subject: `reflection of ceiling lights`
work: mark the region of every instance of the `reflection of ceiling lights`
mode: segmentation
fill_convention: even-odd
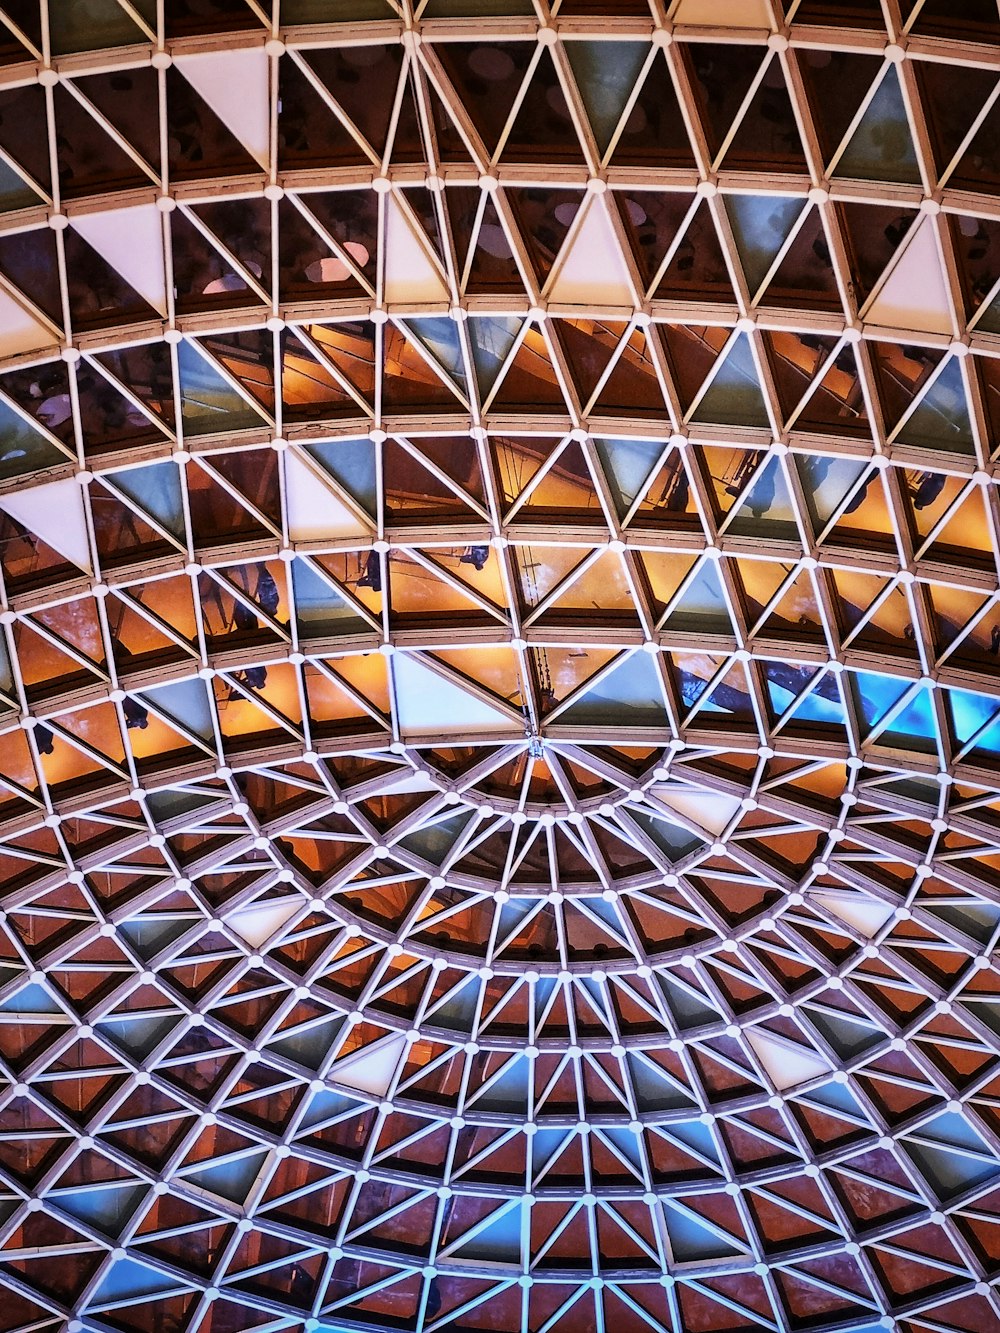
[[[11,1333],[474,1333],[747,1333],[962,1333],[999,1327],[997,1033],[1000,514],[996,494],[1000,233],[995,222],[998,16],[973,3],[831,6],[811,0],[624,0],[606,8],[572,0],[280,0],[269,28],[257,3],[170,0],[158,31],[147,5],[56,6],[0,5],[0,944],[0,1288]]]

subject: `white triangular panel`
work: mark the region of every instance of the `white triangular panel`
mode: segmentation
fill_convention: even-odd
[[[593,198],[578,228],[567,243],[546,298],[554,305],[619,306],[631,309],[636,299],[619,243],[611,224],[603,199]]]
[[[290,540],[294,542],[357,537],[371,539],[371,527],[366,525],[340,495],[303,461],[290,452],[285,454],[286,499]]]
[[[167,310],[162,215],[155,205],[149,204],[137,208],[117,209],[74,216],[72,225],[85,241],[151,305],[163,315]]]
[[[868,938],[873,938],[893,914],[893,908],[888,904],[858,892],[838,893],[821,892],[810,895],[813,901]]]
[[[437,791],[438,787],[428,774],[417,771],[401,772],[397,778],[389,780],[379,788],[379,794],[427,793]]]
[[[218,117],[262,165],[267,165],[269,154],[269,61],[262,47],[212,52],[176,56],[173,62]]]
[[[829,1064],[814,1051],[757,1029],[751,1028],[746,1030],[746,1035],[760,1063],[778,1090],[782,1091],[808,1082],[831,1072]]]
[[[388,1093],[407,1046],[405,1038],[397,1037],[377,1043],[361,1052],[333,1065],[329,1072],[329,1078],[336,1083],[373,1096],[384,1096]]]
[[[86,517],[81,487],[74,479],[67,479],[5,495],[0,500],[0,508],[73,564],[89,573],[92,569]]]
[[[865,319],[867,323],[927,333],[950,334],[954,331],[952,305],[945,281],[943,261],[940,251],[935,226],[931,218],[925,217],[918,221],[888,276],[866,312]]]
[[[771,29],[771,17],[767,0],[681,0],[671,20],[676,24],[731,28]]]
[[[474,732],[493,732],[500,728],[510,729],[511,721],[504,713],[425,666],[410,655],[397,654],[392,658],[398,720],[403,732],[411,734],[434,733],[457,727]]]
[[[686,819],[716,835],[721,834],[741,806],[740,798],[702,790],[688,789],[667,784],[654,786],[650,791],[662,803]]]
[[[301,905],[300,900],[293,898],[286,898],[271,902],[257,903],[250,907],[238,910],[226,918],[227,924],[244,940],[254,948],[258,948],[274,935],[295,913]]]
[[[387,302],[397,304],[450,301],[448,289],[424,242],[392,193],[385,196],[384,295]]]
[[[10,356],[29,351],[34,351],[52,347],[57,341],[56,336],[44,323],[33,316],[5,291],[0,290],[0,356]]]

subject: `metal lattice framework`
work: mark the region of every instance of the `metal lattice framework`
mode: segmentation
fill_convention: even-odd
[[[0,1324],[12,1333],[499,1332],[504,1333],[993,1333],[1000,1328],[1000,976],[1000,471],[1000,14],[989,0],[287,0],[0,0]]]

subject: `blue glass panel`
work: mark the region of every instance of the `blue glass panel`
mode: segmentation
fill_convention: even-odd
[[[112,474],[108,480],[147,514],[153,518],[167,531],[180,538],[185,536],[185,528],[181,486],[178,467],[172,462],[162,462],[143,467],[130,469]]]
[[[467,321],[474,367],[481,395],[485,397],[489,394],[511,349],[523,323],[521,318],[512,316],[491,318],[474,316]]]
[[[624,516],[635,500],[645,489],[653,469],[664,450],[664,443],[650,440],[595,438],[594,443],[604,471],[609,481],[619,516]]]
[[[769,421],[748,336],[740,333],[693,414],[692,421],[723,424],[737,424],[767,428]]]
[[[427,318],[412,318],[406,321],[406,327],[428,350],[432,356],[464,393],[468,392],[464,360],[460,336],[456,322],[449,318]]]
[[[838,177],[920,184],[920,173],[897,74],[890,64],[876,93],[832,174]]]
[[[205,683],[200,678],[148,689],[142,698],[154,708],[189,731],[208,740],[214,736],[213,715]]]
[[[375,517],[377,508],[375,445],[367,439],[312,442],[305,446],[308,453],[322,465],[371,517]]]
[[[930,387],[898,434],[898,439],[902,443],[932,448],[940,448],[963,454],[972,454],[975,448],[962,371],[957,357],[946,362]]]
[[[802,198],[787,198],[775,195],[728,194],[723,197],[742,265],[751,293],[756,293],[802,212],[804,204]]]
[[[638,651],[630,655],[587,692],[561,716],[564,720],[582,724],[662,725],[666,723],[666,715],[659,678],[651,657]]]

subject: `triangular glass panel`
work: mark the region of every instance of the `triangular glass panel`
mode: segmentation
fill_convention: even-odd
[[[920,173],[905,105],[895,67],[888,65],[878,88],[849,142],[840,157],[832,174],[836,178],[889,181],[904,184],[920,184]]]
[[[488,155],[494,155],[534,55],[534,48],[531,42],[498,42],[485,45],[481,43],[445,42],[436,47],[436,53],[482,141]]]
[[[308,326],[308,333],[320,351],[355,389],[365,403],[373,403],[378,372],[376,365],[376,341],[375,326],[365,319],[336,324]],[[356,405],[354,415],[360,414]]]
[[[683,44],[683,52],[690,74],[702,121],[713,157],[718,154],[768,51],[760,45],[692,43]]]
[[[4,89],[0,94],[0,145],[18,168],[23,169],[29,179],[35,181],[45,190],[50,189],[49,147],[45,136],[38,133],[38,127],[47,124],[46,92],[40,84],[34,83],[26,86]]]
[[[472,354],[480,395],[484,398],[489,395],[520,330],[522,321],[519,317],[480,317],[472,316],[467,322]]]
[[[586,690],[560,717],[562,721],[579,725],[626,726],[662,726],[666,724],[666,715],[660,679],[650,656],[644,653],[633,653],[625,658],[597,683]]]
[[[673,607],[663,627],[680,631],[710,630],[731,634],[732,628],[728,605],[715,561],[702,560],[694,577],[686,586],[680,599]]]
[[[358,632],[366,630],[368,626],[332,585],[318,574],[308,561],[298,558],[291,563],[292,583],[299,633],[307,637]]]
[[[584,611],[592,609],[597,613],[605,616],[610,614],[633,621],[637,620],[630,584],[626,578],[620,558],[615,553],[609,552],[598,557],[570,587],[556,599],[549,610],[557,616],[560,611]],[[540,623],[545,624],[549,616],[547,612]]]
[[[190,180],[227,175],[261,175],[261,166],[198,93],[175,65],[166,70],[168,121],[169,172],[172,180]]]
[[[241,1205],[245,1202],[259,1174],[266,1156],[264,1151],[250,1153],[221,1162],[211,1162],[183,1172],[184,1179],[198,1188],[234,1204]]]
[[[57,129],[57,158],[61,193],[69,199],[95,193],[109,193],[150,184],[150,177],[82,106],[67,89],[57,86],[53,91],[53,104]]]
[[[538,282],[543,285],[586,196],[578,189],[556,189],[543,186],[523,187],[510,187],[506,192],[524,244],[530,256]]]
[[[587,404],[617,349],[627,326],[626,320],[561,319],[555,327],[567,360],[582,404]]]
[[[157,72],[151,67],[134,67],[128,69],[87,75],[74,79],[75,86],[108,122],[118,131],[154,172],[158,175],[160,150]]]
[[[918,61],[913,68],[927,125],[935,167],[940,174],[949,166],[986,101],[997,85],[994,71],[967,64],[952,64],[948,62]]]
[[[92,248],[74,228],[70,227],[62,233],[68,278],[67,288],[71,313],[76,327],[90,329],[99,328],[111,322],[130,322],[140,320],[158,321],[162,317],[139,293]]]
[[[694,168],[695,160],[685,122],[666,60],[662,53],[656,53],[638,95],[625,121],[610,160],[613,166],[655,166],[679,168]],[[666,200],[672,196],[666,194],[661,197]]]
[[[611,142],[650,50],[646,42],[567,41],[565,49],[601,155],[605,154]]]
[[[51,1191],[49,1197],[58,1208],[108,1236],[115,1237],[123,1230],[126,1223],[145,1195],[148,1187],[142,1182],[115,1182],[85,1190],[78,1186],[66,1191]]]
[[[759,298],[761,305],[841,311],[843,307],[821,214],[819,207],[811,207],[773,276]]]
[[[311,192],[301,201],[307,205],[308,211],[331,238],[339,244],[357,267],[374,286],[375,279],[379,230],[378,223],[378,197],[373,191],[361,190]]]
[[[665,404],[662,387],[649,351],[649,343],[644,329],[636,328],[630,335],[609,376],[602,387],[592,408],[587,404],[587,411],[606,412],[612,415],[631,415],[638,418],[651,418],[661,422],[664,418]]]
[[[779,459],[771,456],[757,473],[727,526],[727,530],[733,533],[787,535],[796,531],[795,511]]]
[[[644,489],[656,462],[665,451],[662,441],[645,440],[632,438],[595,438],[594,445],[613,496],[619,518],[624,518]]]
[[[169,461],[125,470],[110,474],[107,479],[112,486],[134,501],[136,505],[174,536],[183,539],[185,528],[180,479],[177,466]]]
[[[952,357],[943,365],[911,414],[899,429],[896,438],[900,443],[967,455],[973,454],[975,449],[962,366],[958,358]]]
[[[725,725],[732,726],[738,723],[754,724],[755,715],[744,664],[736,662],[732,664],[722,679],[700,695],[694,714],[698,725],[713,725],[720,721],[719,715],[725,715]]]
[[[560,83],[552,56],[548,49],[544,48],[529,81],[502,151],[502,161],[528,163],[540,161],[583,164],[584,157],[573,120]]]
[[[730,346],[691,417],[692,421],[763,428],[768,428],[769,420],[748,335],[741,332]]]
[[[796,120],[786,85],[781,61],[775,55],[769,63],[763,79],[742,118],[723,159],[724,168],[739,170],[780,170],[805,174],[806,161]]]
[[[828,674],[824,674],[819,679],[787,716],[782,718],[782,726],[803,725],[814,728],[816,724],[834,726],[838,728],[846,728],[846,717],[842,699],[835,680]],[[788,687],[795,683],[785,677],[793,668],[781,668],[769,663],[768,671],[772,702],[777,709],[782,702],[790,703]],[[772,674],[783,676],[781,680],[770,681]]]
[[[825,162],[829,163],[840,146],[876,78],[884,66],[878,55],[810,48],[803,52],[803,59],[800,66],[810,108]]]
[[[448,377],[456,383],[463,393],[468,393],[464,357],[461,340],[456,322],[448,318],[417,317],[407,320],[404,327],[425,347]]]
[[[735,297],[716,227],[709,205],[704,200],[698,207],[656,289],[655,296],[682,299],[714,299],[733,301]]]
[[[926,687],[921,687],[913,696],[902,711],[879,736],[879,744],[894,744],[923,751],[934,751],[938,746],[936,718],[930,692]]]
[[[286,199],[279,202],[279,292],[284,301],[309,301],[367,295],[364,288],[343,258],[326,241],[297,208]],[[356,260],[367,256],[367,248],[355,245],[348,253]]]
[[[6,160],[0,160],[0,212],[6,213],[38,205],[43,202],[42,197]]]
[[[853,672],[850,678],[860,715],[869,731],[880,723],[912,686],[912,682],[904,679],[877,675],[867,672]]]
[[[566,410],[561,384],[552,361],[544,334],[538,326],[530,325],[490,402],[496,408],[524,407],[530,409],[547,406],[562,411]]]
[[[804,405],[795,422],[797,427],[824,433],[870,437],[871,428],[855,350],[849,343],[842,348]]]
[[[205,683],[198,678],[189,681],[160,686],[145,691],[144,698],[152,707],[187,731],[208,741],[214,736],[213,713]]]
[[[66,462],[67,456],[55,443],[44,435],[5,402],[0,399],[0,480],[17,477]]]
[[[59,15],[59,21],[53,24],[52,37],[52,51],[58,55],[124,46],[132,46],[147,40],[148,36],[115,0],[97,0],[81,11],[72,6]]]
[[[813,637],[819,640],[823,638],[823,626],[812,581],[807,571],[802,571],[782,595],[777,604],[769,614],[758,632],[763,637],[776,636]],[[773,665],[768,663],[767,670],[771,671]]]
[[[647,287],[653,282],[667,253],[691,208],[693,196],[671,191],[659,194],[635,190],[615,190],[611,200],[616,204],[630,243],[633,258]]]
[[[318,168],[351,165],[369,165],[369,157],[292,60],[278,61],[279,85],[279,111],[278,160],[279,170],[294,168]]]
[[[994,556],[994,542],[992,524],[988,518],[984,493],[976,487],[949,516],[942,530],[938,532],[929,548],[919,550],[920,557],[929,556],[953,567],[957,565],[967,566],[992,567]],[[940,483],[935,472],[920,473],[915,489],[914,504],[918,495],[927,500]]]
[[[179,381],[182,404],[183,421],[186,434],[196,435],[263,426],[263,419],[229,383],[206,357],[195,350],[194,344],[186,340],[177,347]]]
[[[675,1262],[680,1263],[699,1261],[732,1259],[745,1253],[742,1248],[678,1203],[664,1204],[664,1221],[671,1252]]]
[[[328,91],[379,158],[384,154],[404,56],[402,48],[395,45],[374,45],[370,46],[349,46],[308,50],[306,55],[308,62]]]
[[[1000,181],[1000,165],[993,151],[1000,125],[1000,102],[995,101],[983,120],[954,170],[947,178],[947,186],[981,192],[992,192]]]
[[[748,287],[752,297],[756,293],[802,213],[803,205],[801,199],[733,193],[725,195],[725,205]]]

